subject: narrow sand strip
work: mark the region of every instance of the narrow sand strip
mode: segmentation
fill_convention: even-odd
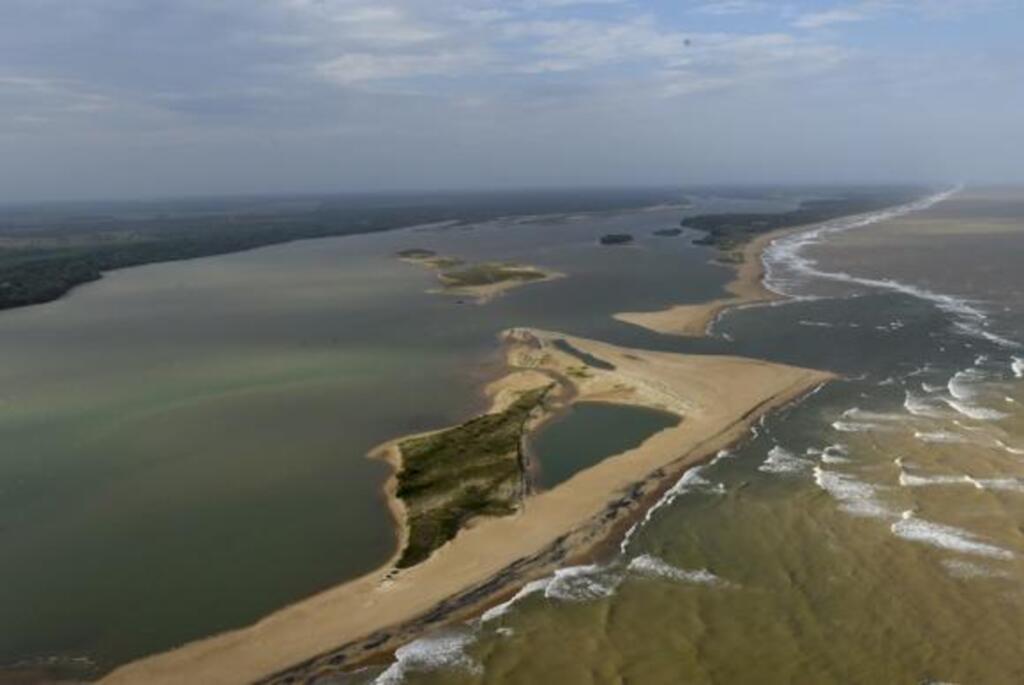
[[[780,229],[759,236],[742,247],[743,262],[735,266],[735,277],[724,287],[732,296],[698,304],[673,306],[663,310],[648,312],[627,312],[614,314],[615,319],[664,334],[688,337],[700,337],[706,335],[710,326],[725,310],[741,305],[778,300],[782,297],[763,286],[764,270],[762,255],[769,244],[777,238],[797,231],[810,230],[811,226]]]
[[[102,683],[144,683],[148,685],[191,683],[301,682],[313,675],[333,672],[395,648],[443,622],[469,616],[532,579],[586,553],[626,525],[685,469],[742,438],[761,415],[800,397],[832,377],[827,373],[737,357],[682,355],[629,349],[549,332],[518,329],[506,334],[507,354],[512,372],[507,380],[490,386],[491,397],[498,406],[516,389],[523,389],[556,375],[572,385],[573,399],[607,400],[661,408],[684,416],[679,425],[655,434],[638,447],[586,469],[554,489],[526,498],[521,513],[503,518],[479,519],[422,563],[399,573],[386,567],[285,608],[248,627],[209,638],[123,666],[103,679]],[[613,369],[580,368],[580,359],[551,346],[558,339],[611,365]]]

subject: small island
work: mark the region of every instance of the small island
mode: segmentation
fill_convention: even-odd
[[[437,276],[443,287],[433,292],[437,292],[471,298],[478,303],[485,303],[497,296],[510,289],[533,282],[540,282],[562,277],[563,274],[532,266],[495,261],[470,264],[460,258],[442,255],[431,250],[420,248],[411,248],[399,251],[396,255],[400,260],[431,268],[437,272]]]
[[[653,235],[661,237],[676,237],[682,234],[683,230],[680,228],[667,228],[665,229],[660,229],[653,231]]]
[[[605,245],[624,245],[632,243],[634,239],[631,234],[621,233],[614,234],[606,234],[599,239],[600,244]]]

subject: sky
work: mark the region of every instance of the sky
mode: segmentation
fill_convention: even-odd
[[[1024,1],[1012,0],[0,0],[0,201],[382,190],[721,183],[858,182],[1024,182]]]

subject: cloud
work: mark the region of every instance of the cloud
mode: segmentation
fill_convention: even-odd
[[[349,180],[364,187],[403,183],[483,183],[485,178],[530,180],[532,174],[588,175],[604,163],[641,175],[656,167],[672,173],[665,150],[707,150],[703,169],[715,166],[721,137],[755,146],[773,143],[758,131],[792,129],[788,143],[798,142],[813,121],[828,129],[868,106],[928,118],[920,104],[932,96],[944,107],[953,95],[974,87],[964,122],[985,112],[1024,113],[1018,89],[1023,65],[1015,36],[1006,30],[1020,15],[1019,3],[1003,0],[693,0],[684,3],[607,0],[187,0],[154,4],[132,0],[1,0],[0,47],[0,190],[9,194],[30,184],[27,168],[62,169],[78,153],[80,170],[109,155],[124,160],[124,172],[89,177],[120,192],[148,174],[138,171],[160,158],[158,174],[203,191],[194,169],[205,168],[213,191],[230,178],[264,188]],[[899,17],[921,19],[912,52],[888,30],[854,49],[847,33]],[[964,13],[1006,11],[994,31],[978,31],[976,21],[950,41]],[[747,151],[736,148],[734,162],[742,172]],[[69,188],[89,174],[66,174]],[[967,62],[964,51],[991,59]],[[38,186],[49,189],[45,172],[38,172]],[[920,68],[906,69],[911,59],[921,59]],[[619,147],[604,145],[613,135]],[[850,130],[864,131],[859,119]]]
[[[793,23],[797,28],[814,29],[829,26],[836,24],[860,22],[869,19],[871,14],[867,9],[850,7],[851,8],[840,8],[804,14],[798,17]]]
[[[720,16],[729,16],[745,14],[757,14],[779,9],[779,5],[759,0],[718,0],[700,5],[693,10],[697,13]]]

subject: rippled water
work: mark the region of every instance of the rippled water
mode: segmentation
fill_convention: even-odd
[[[1014,257],[1024,253],[1024,204],[1014,195],[966,192],[905,218],[821,235],[780,257],[775,286],[801,298],[781,306],[741,310],[726,316],[719,326],[740,352],[833,369],[845,376],[816,395],[762,423],[746,443],[687,475],[627,538],[619,554],[598,564],[568,569],[528,587],[516,600],[476,621],[403,649],[388,671],[365,671],[356,680],[421,683],[735,683],[1008,683],[1024,681],[1024,392],[1021,380],[1021,290],[1024,274]],[[974,222],[970,234],[955,229],[952,219]]]

